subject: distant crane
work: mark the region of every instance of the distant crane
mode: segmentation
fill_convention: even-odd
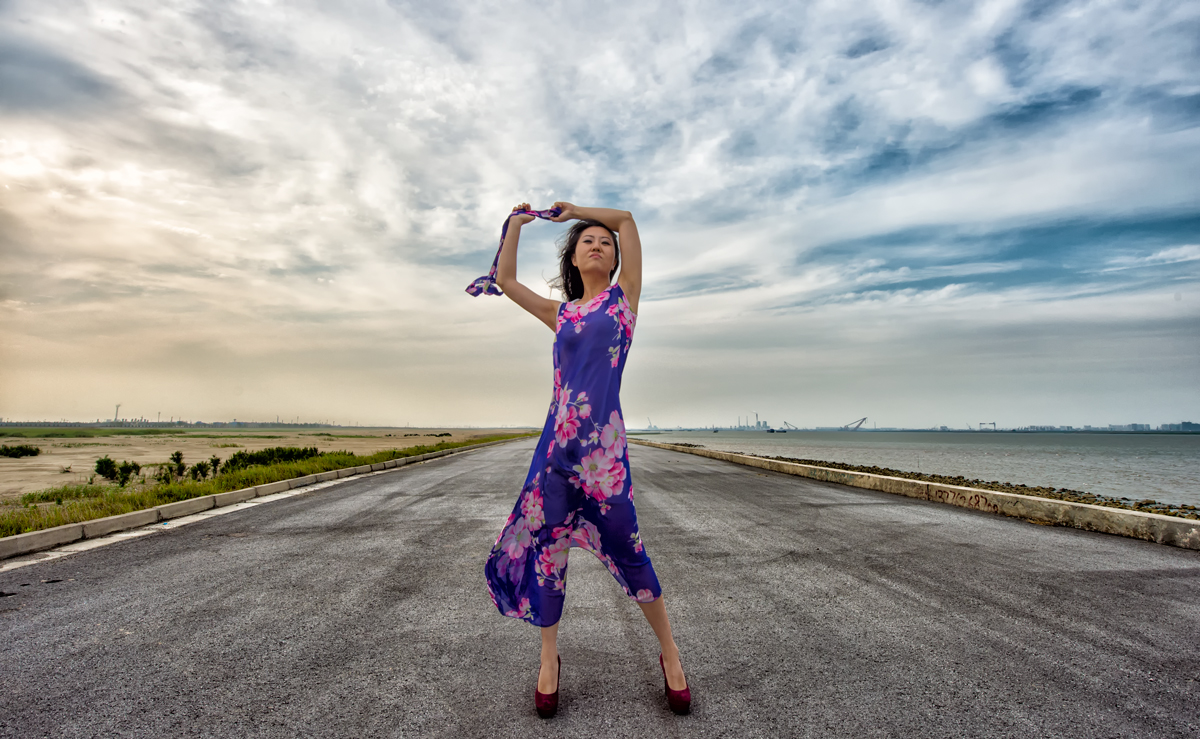
[[[856,431],[863,425],[867,419],[867,417],[863,417],[842,427],[843,430]]]
[[[799,428],[785,421],[783,423],[784,426],[789,428],[793,430],[800,430]]]
[[[982,431],[986,425],[991,425],[993,431],[997,430],[996,429],[996,422],[980,422],[979,426]]]

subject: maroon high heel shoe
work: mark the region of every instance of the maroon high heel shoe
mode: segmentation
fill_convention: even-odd
[[[690,688],[686,687],[682,690],[674,690],[670,688],[667,679],[663,662],[662,654],[660,652],[660,668],[663,672],[664,682],[664,688],[670,709],[677,715],[687,715],[690,711],[691,696],[690,692]]]
[[[535,685],[535,707],[539,716],[544,719],[553,717],[556,713],[558,705],[559,684],[556,680],[556,690],[550,694],[543,693],[537,690]],[[560,680],[561,674],[561,656],[558,656],[558,675]]]

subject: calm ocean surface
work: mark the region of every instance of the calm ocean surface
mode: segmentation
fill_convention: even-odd
[[[830,461],[1022,484],[1061,487],[1136,500],[1149,497],[1166,503],[1200,505],[1200,434],[1177,435],[951,432],[777,432],[711,431],[663,432],[635,436],[661,442],[687,442],[717,450]]]

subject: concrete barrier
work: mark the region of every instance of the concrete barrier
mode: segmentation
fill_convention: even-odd
[[[43,550],[70,543],[83,538],[83,523],[75,523],[11,536],[0,539],[0,559],[11,557]]]
[[[214,500],[214,507],[221,507],[246,501],[258,496],[257,488],[244,488],[246,489],[235,490],[217,494],[211,496]]]
[[[292,488],[292,480],[284,480],[262,485],[251,488],[254,492],[256,497],[260,497],[286,491]]]
[[[1014,517],[1041,524],[1064,526],[1140,539],[1187,549],[1200,550],[1200,521],[1178,517],[1012,493],[948,485],[762,458],[753,456],[630,438],[630,443],[696,455],[762,469],[861,488]]]
[[[208,495],[184,500],[155,507],[159,512],[162,520],[189,515],[211,509],[215,506],[214,495]]]
[[[139,511],[0,538],[0,560],[53,548],[87,538],[93,538],[199,512],[322,482],[400,467],[412,463],[518,440],[525,437],[495,441],[372,464],[343,469],[175,502]]]
[[[131,512],[88,521],[82,523],[82,539],[94,538],[112,533],[155,523],[161,519],[157,507],[144,510]]]

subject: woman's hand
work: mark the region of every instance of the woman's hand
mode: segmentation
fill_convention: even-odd
[[[571,203],[563,201],[558,201],[553,204],[552,208],[557,208],[561,210],[561,214],[550,219],[555,222],[563,222],[576,219],[579,217],[576,213],[576,207]]]
[[[513,208],[513,215],[510,215],[510,221],[515,221],[517,224],[522,226],[534,220],[535,217],[527,213],[523,213],[517,214],[518,211],[528,211],[532,209],[528,203],[523,203]]]

